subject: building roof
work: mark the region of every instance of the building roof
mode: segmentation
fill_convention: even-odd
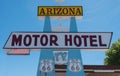
[[[89,73],[98,72],[109,72],[114,73],[112,72],[116,73],[120,73],[120,66],[114,66],[100,65],[84,65],[84,66],[85,73]],[[65,65],[55,65],[56,72],[66,72],[66,70],[67,66]]]

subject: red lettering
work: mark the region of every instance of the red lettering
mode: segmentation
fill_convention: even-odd
[[[79,37],[81,36],[76,35],[74,38],[74,44],[77,46],[81,46],[82,42],[81,38]]]
[[[57,46],[58,46],[57,40],[58,40],[57,36],[55,35],[50,35],[50,46],[54,45],[53,44]]]
[[[12,44],[10,45],[15,46],[16,45],[21,46],[22,44],[22,35],[18,35],[18,37],[14,34],[12,37]]]
[[[40,41],[42,46],[46,46],[48,43],[48,37],[46,35],[42,35]]]
[[[80,36],[84,39],[84,46],[87,46],[87,41],[88,35],[84,35]]]
[[[32,39],[30,35],[25,35],[24,39],[23,40],[24,45],[27,46],[31,45]]]
[[[65,34],[65,46],[68,46],[68,43],[69,41],[69,45],[72,46],[72,35],[69,35],[69,39],[67,34],[66,36]]]
[[[103,44],[102,39],[102,38],[99,34],[98,38],[99,36],[99,45],[102,46],[107,46],[107,44]]]
[[[37,46],[37,43],[39,35],[33,35],[34,41],[34,45]]]
[[[95,35],[91,35],[90,38],[90,46],[99,46],[93,42],[97,42],[97,38],[96,40],[97,36]]]

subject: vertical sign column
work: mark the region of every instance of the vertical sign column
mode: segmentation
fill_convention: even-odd
[[[84,76],[84,70],[82,60],[81,53],[80,49],[69,49],[69,53],[67,54],[69,54],[68,59],[67,72],[67,76]],[[77,32],[77,26],[76,22],[75,17],[73,17],[71,18],[70,27],[70,32]],[[69,40],[69,39],[68,38],[68,40]]]
[[[41,49],[40,54],[39,62],[38,65],[37,76],[55,76],[54,64],[53,55],[53,51],[50,49]],[[51,27],[50,18],[47,16],[46,15],[45,20],[43,32],[51,32]]]

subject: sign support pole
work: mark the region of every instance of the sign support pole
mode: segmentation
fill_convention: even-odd
[[[67,69],[66,76],[84,76],[84,70],[82,62],[81,53],[79,49],[69,49],[68,52],[69,50],[68,55],[69,55],[68,58]],[[53,56],[53,52],[50,48],[49,50],[47,49],[42,49],[40,53],[39,64],[38,65],[37,76],[41,76],[42,73],[45,73],[42,75],[51,76],[55,76],[55,70],[52,71],[48,73],[46,72],[42,72],[40,71],[40,67],[42,64],[41,65],[41,60],[45,60],[45,59],[54,61],[53,57],[54,55]],[[44,28],[43,32],[51,32],[52,30],[51,31],[50,18],[49,17],[45,17],[45,21]],[[78,32],[77,29],[77,27],[75,17],[71,17],[70,26],[70,32]],[[69,65],[73,65],[74,64],[76,65],[73,67],[75,69],[72,69],[72,67]],[[75,66],[78,64],[79,63],[79,66]],[[55,63],[51,64],[54,65],[54,64]],[[79,62],[77,62],[78,60]],[[72,64],[71,63],[72,61]],[[76,69],[77,68],[79,69]]]
[[[68,59],[67,70],[67,74],[65,75],[70,76],[86,76],[84,74],[84,70],[82,60],[81,53],[80,49],[69,49],[68,56],[69,54]],[[73,64],[70,63],[70,60],[80,60],[79,64],[80,63],[79,69],[80,68],[82,69],[79,71],[75,70],[77,71],[74,71],[76,67],[77,69],[77,66],[75,66],[73,71],[70,71],[70,68],[73,68],[69,66]],[[77,26],[76,22],[75,17],[71,17],[70,26],[70,32],[79,32],[77,30]]]
[[[54,59],[53,59],[53,51],[51,49],[41,49],[41,51],[40,51],[39,63],[38,63],[37,76],[42,76],[42,75],[41,75],[43,73],[44,73],[43,76],[45,75],[45,76],[55,76],[55,70],[54,70],[54,62],[53,62]],[[53,63],[51,65],[53,65],[53,70],[51,72],[42,72],[42,71],[40,71],[40,68],[42,64],[41,63],[42,60],[52,60]],[[45,17],[44,29],[43,29],[43,32],[51,32],[51,23],[50,23],[50,17],[48,16]],[[47,68],[46,69],[47,69]],[[41,73],[41,74],[40,74]]]

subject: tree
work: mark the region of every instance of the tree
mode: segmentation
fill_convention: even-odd
[[[105,65],[120,65],[120,38],[117,42],[113,43],[111,47],[109,47],[111,48],[107,50],[106,53],[106,58],[104,60]]]

